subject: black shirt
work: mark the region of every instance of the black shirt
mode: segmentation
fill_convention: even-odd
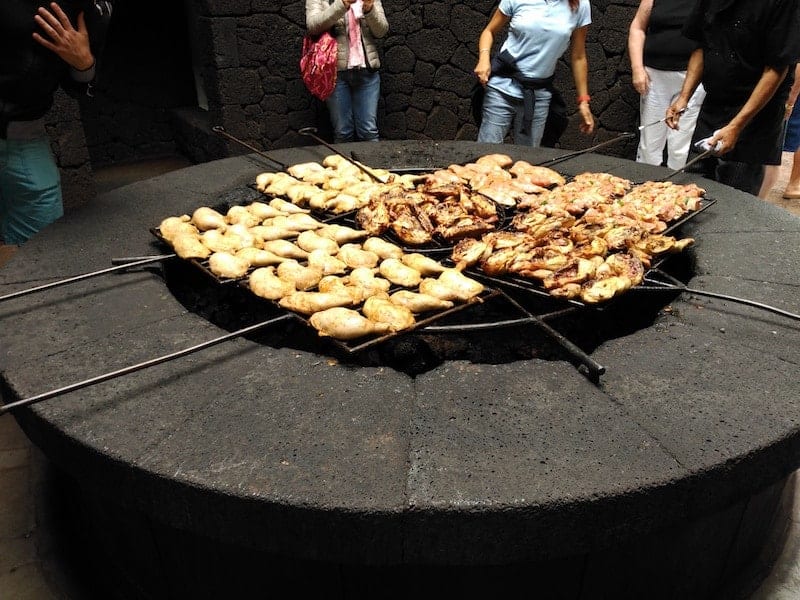
[[[643,54],[644,64],[649,67],[667,71],[685,71],[691,54],[698,46],[697,42],[690,40],[683,35],[681,30],[697,0],[654,0],[648,21]]]
[[[800,0],[698,0],[683,30],[685,36],[700,43],[704,60],[702,82],[707,93],[695,131],[695,140],[708,137],[731,120],[747,101],[767,66],[780,70],[795,64],[800,57]],[[781,164],[781,141],[784,107],[793,78],[790,72],[767,105],[759,112],[742,132],[734,150],[724,155],[724,159],[754,164]]]

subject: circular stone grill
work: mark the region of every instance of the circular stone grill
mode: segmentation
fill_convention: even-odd
[[[659,298],[635,293],[592,323],[561,322],[561,330],[607,369],[598,386],[580,376],[557,349],[546,349],[532,330],[499,330],[486,338],[486,349],[503,345],[501,356],[475,355],[475,345],[442,335],[402,338],[358,363],[319,352],[316,339],[303,328],[266,332],[17,411],[16,416],[31,439],[75,480],[97,548],[112,557],[119,585],[156,594],[179,584],[200,596],[262,585],[299,592],[334,588],[342,596],[369,596],[368,589],[419,595],[444,582],[467,596],[534,578],[539,586],[557,585],[565,597],[579,597],[580,590],[631,590],[655,597],[653,587],[667,581],[699,595],[734,584],[764,548],[778,518],[787,476],[797,468],[800,328],[787,318],[720,300],[675,293]],[[95,279],[0,304],[0,360],[3,400],[9,402],[212,339],[240,313],[227,308],[217,316],[187,310],[182,296],[195,288],[179,262],[164,265],[167,282],[151,268]],[[257,155],[208,163],[121,188],[76,211],[28,243],[0,273],[0,294],[108,266],[112,257],[155,255],[160,249],[148,230],[167,215],[184,213],[246,186],[267,167]],[[677,268],[692,286],[760,301],[798,313],[793,267],[800,263],[800,223],[786,213],[727,187],[698,180],[718,202],[682,228],[697,241]],[[464,142],[383,142],[341,146],[371,156],[370,166],[435,167],[467,162],[498,147]],[[638,181],[661,178],[666,170],[602,155],[585,155],[558,165],[564,174],[603,170]],[[311,147],[272,152],[286,164],[322,159],[327,149]],[[558,155],[558,151],[508,146],[507,154],[533,163]],[[400,358],[417,358],[420,365],[402,368]],[[214,576],[213,564],[236,577]]]

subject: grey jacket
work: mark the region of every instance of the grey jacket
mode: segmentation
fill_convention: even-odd
[[[347,37],[346,17],[347,9],[342,0],[306,0],[306,22],[307,30],[310,35],[317,35],[329,29],[337,40],[337,70],[347,70],[349,47],[349,41]],[[361,20],[362,43],[364,47],[366,60],[370,68],[375,69],[380,68],[380,59],[375,39],[384,37],[388,31],[389,26],[382,7],[381,0],[375,0],[372,10],[364,15]]]

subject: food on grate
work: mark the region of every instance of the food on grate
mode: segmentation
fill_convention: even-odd
[[[312,230],[301,231],[297,237],[295,243],[300,249],[310,252],[317,250],[323,250],[330,255],[335,255],[339,250],[339,245],[333,240],[319,235]]]
[[[324,249],[318,249],[310,252],[308,259],[309,266],[321,268],[323,275],[342,274],[347,271],[348,265],[343,261],[336,257],[331,255]]]
[[[342,307],[334,307],[311,315],[309,321],[314,328],[323,336],[330,336],[342,340],[351,340],[370,335],[382,335],[390,332],[389,326],[384,323],[376,323],[365,317],[357,311]]]
[[[250,267],[250,263],[243,258],[226,252],[214,252],[209,258],[209,269],[216,275],[223,278],[236,279],[244,276]]]
[[[477,296],[484,290],[484,286],[478,282],[472,279],[467,277],[457,269],[450,268],[441,273],[436,279],[430,278],[423,279],[419,285],[419,291],[443,300],[456,301],[467,301]]]
[[[420,283],[422,276],[419,271],[403,264],[400,260],[393,258],[387,258],[382,261],[379,266],[379,271],[381,275],[394,284],[404,287],[416,287]]]
[[[192,222],[199,230],[204,231],[214,229],[223,228],[228,224],[224,216],[215,210],[208,207],[199,207],[193,212],[191,220]]]
[[[369,235],[367,231],[355,229],[350,227],[337,224],[325,224],[317,232],[320,236],[329,238],[335,241],[339,244],[343,244],[365,238]]]
[[[247,246],[247,242],[251,239],[244,239],[235,233],[229,233],[224,230],[211,229],[204,232],[200,235],[201,242],[213,252],[224,252],[233,253]]]
[[[308,252],[302,249],[290,241],[283,239],[276,239],[278,240],[265,241],[263,244],[263,249],[267,250],[279,256],[295,259],[304,259],[308,257]]]
[[[281,215],[285,213],[265,203],[259,202],[254,202],[246,206],[247,210],[253,214],[257,219],[262,220]]]
[[[279,278],[275,272],[275,267],[270,266],[256,269],[250,274],[248,284],[251,291],[258,296],[270,300],[277,300],[296,291],[295,283]]]
[[[198,230],[190,221],[189,215],[183,215],[178,217],[168,217],[161,222],[158,229],[162,237],[171,243],[177,236],[186,235],[197,236]]]
[[[365,290],[367,296],[383,292],[388,292],[391,286],[391,282],[383,277],[377,277],[373,269],[360,267],[353,269],[348,276],[349,282],[352,285],[357,286]]]
[[[365,300],[362,308],[362,312],[367,318],[376,323],[384,323],[389,326],[389,329],[394,332],[412,327],[415,323],[415,319],[411,310],[404,306],[395,304],[390,299],[377,296],[371,296]]]
[[[251,212],[245,206],[232,206],[228,211],[225,218],[228,223],[232,224],[237,224],[246,227],[251,227],[256,225],[259,223],[260,219]]]
[[[362,245],[363,249],[377,254],[381,259],[390,258],[400,258],[404,255],[404,251],[397,245],[386,241],[378,237],[368,237]]]
[[[184,234],[174,237],[171,241],[173,248],[178,256],[184,259],[195,259],[202,260],[208,258],[212,251],[202,243],[198,235],[194,234]]]
[[[311,289],[317,286],[324,274],[323,270],[319,267],[315,266],[306,266],[293,259],[289,259],[279,264],[276,271],[278,276],[286,281],[293,283],[297,290],[304,291]]]
[[[288,259],[276,255],[264,249],[253,247],[246,247],[236,251],[236,256],[241,258],[247,261],[251,267],[262,267],[279,264]]]
[[[448,300],[444,300],[427,294],[405,290],[400,290],[393,293],[390,297],[393,303],[407,308],[413,313],[420,313],[432,311],[449,309],[453,307],[454,303]]]
[[[376,267],[380,259],[379,255],[374,252],[364,249],[361,245],[350,243],[343,245],[339,250],[337,257],[345,263],[348,267],[353,268],[362,267],[371,268]]]
[[[401,262],[407,266],[417,271],[424,276],[429,276],[438,274],[444,271],[446,267],[437,261],[420,253],[409,253],[402,255]]]
[[[301,314],[309,315],[335,307],[339,307],[352,305],[352,299],[349,294],[337,292],[338,291],[328,292],[298,291],[287,295],[279,300],[280,306]]]

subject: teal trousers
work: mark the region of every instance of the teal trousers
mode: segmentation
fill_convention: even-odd
[[[62,197],[59,172],[47,137],[26,140],[0,139],[0,241],[9,244],[21,245],[39,231],[63,215]]]

